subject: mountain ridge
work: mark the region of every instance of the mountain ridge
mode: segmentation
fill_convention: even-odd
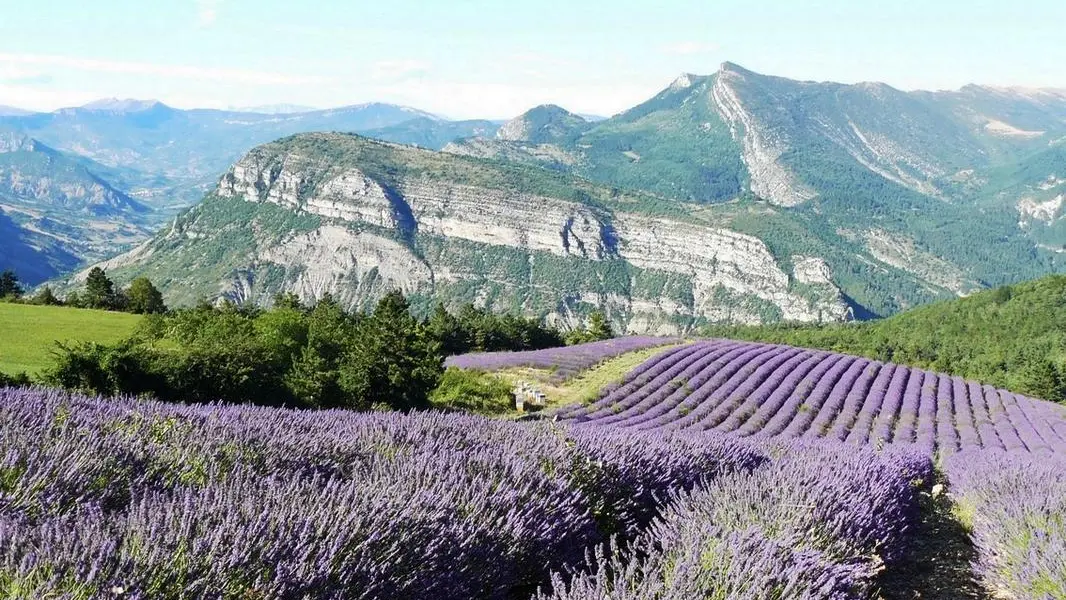
[[[683,74],[649,100],[604,121],[591,122],[560,107],[543,104],[506,123],[445,121],[422,115],[368,133],[430,150],[303,134],[268,143],[242,155],[199,208],[178,219],[204,237],[178,236],[173,225],[136,252],[107,264],[127,274],[143,265],[177,292],[268,303],[271,291],[294,290],[309,298],[327,289],[354,305],[368,301],[390,284],[416,291],[423,302],[464,300],[573,321],[595,307],[606,309],[631,331],[684,331],[702,322],[824,318],[795,307],[834,288],[830,317],[888,315],[922,303],[1063,269],[1066,232],[1054,140],[1066,138],[1066,103],[971,89],[963,94],[907,93],[887,85],[802,82],[759,74],[727,62],[711,75]],[[707,282],[723,273],[708,257],[727,256],[724,264],[741,265],[735,249],[744,247],[758,256],[756,272],[775,275],[729,287]],[[284,201],[242,202],[266,189]],[[247,123],[284,122],[289,116],[248,116]],[[265,239],[240,230],[244,222],[271,233]],[[515,198],[541,202],[546,213],[531,212]],[[184,273],[203,272],[206,283],[183,281]],[[194,248],[205,256],[222,256],[214,266],[195,258]],[[548,273],[557,280],[533,291],[529,281],[544,282]]]

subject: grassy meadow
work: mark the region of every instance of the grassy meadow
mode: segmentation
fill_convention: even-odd
[[[108,344],[117,342],[131,333],[142,317],[134,314],[64,307],[0,303],[0,372],[11,374],[23,373],[36,374],[51,364],[51,354],[56,342],[68,343],[89,341]]]

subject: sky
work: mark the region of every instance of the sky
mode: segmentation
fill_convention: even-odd
[[[1058,0],[489,0],[301,0],[0,0],[0,104],[43,111],[107,97],[157,99],[179,108],[225,108],[287,103],[322,108],[377,101],[408,105],[453,118],[508,118],[538,104],[555,103],[575,112],[609,116],[649,98],[683,72],[710,74],[727,59],[758,72],[799,79],[842,82],[883,81],[902,89],[954,89],[968,83],[1066,88],[1066,2]]]

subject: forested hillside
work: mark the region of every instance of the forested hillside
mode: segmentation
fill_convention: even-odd
[[[1066,402],[1066,276],[1054,275],[1045,278],[983,292],[964,299],[938,303],[908,311],[888,319],[858,324],[827,326],[783,326],[715,328],[709,331],[711,335],[751,340],[768,341],[826,349],[950,373],[1049,400]]]

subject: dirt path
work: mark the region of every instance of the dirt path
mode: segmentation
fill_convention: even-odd
[[[993,600],[992,596],[978,582],[970,566],[977,552],[966,530],[952,515],[952,504],[945,493],[936,498],[925,497],[922,508],[922,519],[914,533],[915,542],[905,556],[885,570],[881,578],[881,597],[886,600]]]

